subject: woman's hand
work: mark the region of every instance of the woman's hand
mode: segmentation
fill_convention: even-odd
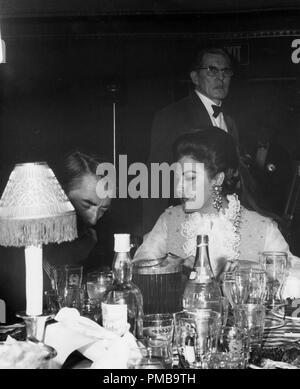
[[[222,272],[223,273],[227,272],[231,272],[235,271],[238,266],[238,261],[236,261],[228,260],[226,263]]]
[[[223,268],[219,272],[216,278],[218,281],[222,282],[224,278],[224,274],[228,272],[232,272],[235,271],[238,266],[238,261],[228,260],[227,260],[224,265]]]
[[[195,259],[195,257],[194,256],[190,256],[186,258],[185,257],[183,264],[183,266],[188,267],[186,268],[192,269],[194,265]]]

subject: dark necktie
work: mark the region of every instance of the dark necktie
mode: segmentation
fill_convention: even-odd
[[[218,116],[222,111],[222,106],[212,105],[213,110],[213,112],[214,110],[213,115],[216,119]]]

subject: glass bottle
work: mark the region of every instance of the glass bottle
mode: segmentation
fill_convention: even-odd
[[[195,336],[193,331],[191,328],[191,332],[187,334],[186,338],[185,339],[184,354],[185,360],[189,363],[194,363],[196,359],[195,352]]]
[[[208,308],[221,313],[221,301],[222,293],[219,284],[215,278],[211,267],[209,255],[208,242],[208,235],[197,235],[197,247],[195,261],[193,269],[191,272],[183,294],[183,309],[187,311],[194,311],[198,309]]]
[[[138,338],[142,337],[142,331],[143,303],[142,294],[136,285],[132,281],[132,266],[130,254],[130,234],[114,234],[115,241],[114,246],[115,255],[112,268],[113,278],[113,283],[104,294],[101,305],[102,311],[102,321],[103,327],[113,331],[121,335],[127,330],[127,326],[130,326],[129,330]]]

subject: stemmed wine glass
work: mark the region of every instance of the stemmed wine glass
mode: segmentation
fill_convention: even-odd
[[[235,275],[236,279],[236,283],[239,285],[238,289],[244,291],[243,298],[241,303],[256,304],[263,304],[265,299],[266,291],[266,285],[267,279],[265,270],[262,269],[252,268],[247,269],[237,270]]]
[[[222,285],[223,292],[224,296],[226,296],[230,304],[231,308],[233,308],[239,302],[240,298],[240,292],[238,291],[238,287],[236,283],[235,272],[225,272],[224,275]]]
[[[230,303],[232,308],[237,305],[249,303],[254,304],[261,304],[264,302],[266,291],[266,273],[264,270],[252,268],[247,269],[239,269],[233,272],[229,272],[224,274],[223,283],[223,293],[228,299]]]
[[[270,251],[268,252],[264,252],[261,254],[260,261],[262,266],[266,272],[267,279],[266,286],[266,307],[269,309],[273,309],[279,307],[283,307],[284,303],[281,293],[285,279],[286,275],[287,263],[287,253],[281,252]]]

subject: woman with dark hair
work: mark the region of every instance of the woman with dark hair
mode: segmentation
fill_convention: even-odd
[[[214,273],[218,278],[224,271],[233,270],[237,263],[241,265],[255,265],[259,260],[259,253],[266,251],[287,251],[293,266],[297,266],[299,259],[292,256],[287,243],[273,220],[251,209],[249,205],[243,202],[235,192],[239,158],[233,137],[216,127],[209,128],[184,134],[177,139],[174,145],[174,154],[177,162],[176,175],[176,195],[182,199],[182,204],[177,206],[168,208],[159,218],[155,225],[135,254],[135,260],[150,258],[160,258],[170,253],[186,260],[184,264],[190,268],[193,264],[196,248],[196,235],[206,233],[209,237],[209,248],[212,267]],[[240,190],[243,200],[243,186]],[[295,283],[299,287],[299,280]]]

